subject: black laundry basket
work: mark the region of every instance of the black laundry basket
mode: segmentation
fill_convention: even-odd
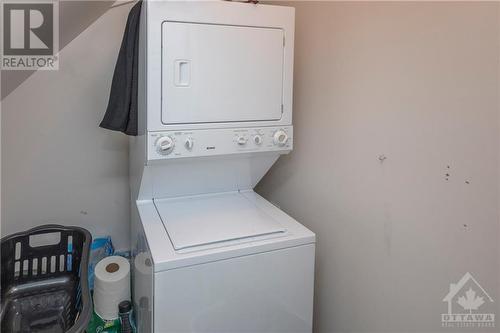
[[[87,230],[77,227],[68,227],[57,225],[44,225],[27,231],[14,234],[1,239],[1,288],[0,292],[1,302],[0,307],[1,333],[35,333],[84,332],[92,314],[92,304],[87,275],[89,252],[92,238]]]

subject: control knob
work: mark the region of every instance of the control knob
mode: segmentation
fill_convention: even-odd
[[[192,150],[194,145],[194,140],[190,137],[188,138],[187,138],[184,144],[186,149],[188,150]]]
[[[170,154],[173,150],[175,146],[174,140],[169,136],[163,136],[159,138],[158,138],[155,145],[156,145],[157,152],[162,155],[166,155]]]
[[[247,141],[247,139],[243,136],[238,136],[236,140],[239,146],[240,145],[245,145]]]
[[[282,130],[279,130],[275,132],[273,138],[274,144],[280,146],[280,147],[284,146],[287,142],[288,140],[288,136],[286,132]]]
[[[263,141],[263,139],[261,135],[258,134],[254,136],[253,139],[253,140],[256,145],[261,145]]]

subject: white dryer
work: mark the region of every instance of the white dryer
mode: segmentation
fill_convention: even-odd
[[[139,332],[231,332],[312,332],[315,235],[289,216],[254,192],[253,188],[279,157],[293,148],[292,99],[294,10],[288,7],[209,1],[197,2],[145,1],[141,15],[139,103],[139,136],[130,140],[132,209],[133,295]]]

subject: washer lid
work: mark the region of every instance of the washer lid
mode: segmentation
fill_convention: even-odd
[[[252,237],[283,233],[287,230],[275,220],[240,193],[224,193],[222,194],[166,199],[155,199],[154,204],[165,227],[175,250],[180,250],[200,246],[245,239]]]

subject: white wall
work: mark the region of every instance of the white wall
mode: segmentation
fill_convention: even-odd
[[[98,128],[106,107],[112,75],[130,5],[125,5],[110,10],[64,48],[60,54],[60,69],[56,71],[37,71],[2,101],[2,236],[48,222],[87,227],[95,236],[111,234],[117,248],[129,248],[128,140],[125,135]]]
[[[498,303],[499,224],[498,165],[499,144],[498,87],[499,34],[498,3],[393,3],[291,2],[297,8],[294,105],[295,149],[291,155],[282,157],[261,183],[258,191],[317,233],[315,332],[440,332],[440,314],[446,312],[446,304],[442,302],[451,282],[456,282],[469,270]],[[387,158],[382,162],[378,159],[382,154]]]

